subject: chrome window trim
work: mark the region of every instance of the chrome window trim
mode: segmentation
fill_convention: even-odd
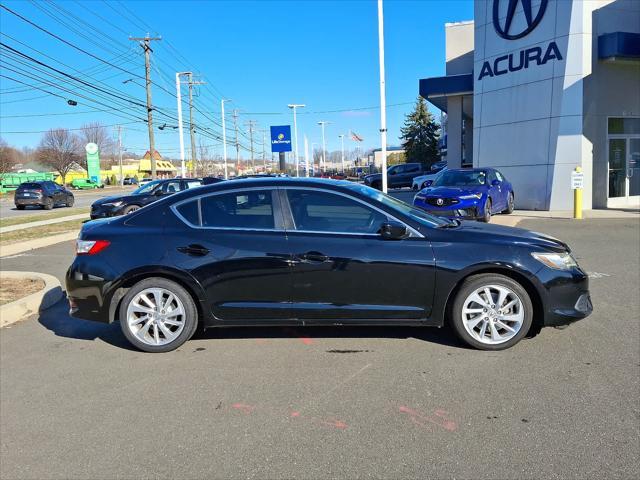
[[[267,190],[271,192],[272,200],[272,211],[274,219],[274,225],[277,221],[277,216],[275,210],[274,194],[279,187],[274,186],[262,187],[256,187],[228,189],[199,195],[182,200],[171,205],[170,208],[179,219],[189,227],[194,229],[211,230],[236,231],[274,232],[284,233],[286,229],[282,228],[265,229],[253,228],[223,227],[209,226],[202,226],[202,218],[201,199],[203,198],[231,193],[253,191],[262,191]],[[200,225],[195,225],[188,221],[177,209],[182,205],[196,200],[198,204],[198,217]]]
[[[422,234],[402,220],[385,211],[354,196],[341,192],[316,186],[306,189],[299,186],[282,186],[278,189],[285,190],[306,190],[321,191],[327,193],[338,195],[351,199],[386,216],[386,217],[402,224],[408,229],[411,235],[409,238],[415,237],[424,238]],[[293,230],[285,230],[288,232],[311,233],[320,234],[347,235],[352,236],[370,236],[379,237],[380,235],[376,233],[364,233],[350,232],[328,231],[298,230],[294,228]],[[295,226],[295,219],[292,219]]]

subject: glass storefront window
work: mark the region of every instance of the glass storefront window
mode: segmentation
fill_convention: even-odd
[[[608,118],[608,134],[640,134],[640,118]]]

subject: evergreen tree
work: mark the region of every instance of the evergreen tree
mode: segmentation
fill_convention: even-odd
[[[440,160],[440,154],[438,145],[440,134],[440,127],[435,121],[432,114],[428,110],[425,100],[419,96],[415,105],[414,111],[407,115],[406,114],[404,126],[400,129],[402,134],[400,137],[405,153],[406,162],[418,162],[428,166]]]

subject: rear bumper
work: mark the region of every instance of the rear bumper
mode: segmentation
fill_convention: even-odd
[[[16,198],[13,203],[17,206],[31,206],[35,205],[39,206],[44,204],[44,199],[42,198]]]

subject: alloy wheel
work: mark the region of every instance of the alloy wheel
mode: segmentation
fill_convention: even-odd
[[[487,285],[476,289],[464,300],[462,312],[462,322],[467,333],[476,340],[484,344],[497,345],[508,341],[519,333],[522,327],[525,317],[523,302],[515,292],[503,285]]]
[[[185,324],[185,308],[178,296],[165,288],[148,288],[137,294],[130,302],[127,308],[126,320],[129,331],[138,339],[145,344],[155,346],[167,345],[178,337],[184,328]]]

